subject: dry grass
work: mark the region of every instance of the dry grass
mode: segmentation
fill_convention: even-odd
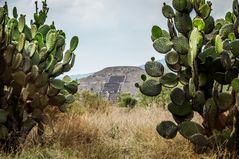
[[[72,159],[76,159],[80,158],[85,159],[91,158],[104,159],[179,159],[185,158],[196,159],[216,159],[216,155],[212,153],[201,155],[195,154],[192,150],[191,144],[179,135],[173,140],[166,140],[160,137],[155,130],[155,126],[162,120],[170,120],[171,118],[170,114],[159,108],[154,107],[148,108],[137,108],[130,110],[124,108],[112,107],[106,112],[85,113],[82,115],[72,112],[68,114],[61,114],[55,117],[53,129],[47,129],[46,142],[44,147],[36,146],[32,146],[34,145],[32,141],[34,134],[30,136],[27,144],[22,154],[13,158],[19,158],[32,159],[37,158],[41,159],[46,158],[63,159],[67,158]],[[8,159],[12,157],[4,157]],[[199,118],[195,120],[200,120]]]

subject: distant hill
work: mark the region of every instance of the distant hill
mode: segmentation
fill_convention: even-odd
[[[75,80],[78,80],[89,76],[93,74],[94,73],[88,73],[86,74],[82,74],[70,75],[71,78]]]
[[[75,80],[79,80],[83,78],[85,78],[94,74],[94,71],[93,73],[79,74],[74,75],[70,75],[71,78]],[[165,69],[167,73],[169,70],[167,67],[164,59],[162,59],[158,60],[158,61],[165,66]],[[139,66],[138,67],[144,70],[145,68],[144,69],[144,64]],[[126,66],[121,66],[124,67],[128,67]]]
[[[117,66],[115,67],[108,67],[104,69],[94,73],[87,77],[83,78],[80,79],[80,84],[79,88],[80,90],[85,89],[90,90],[96,92],[101,92],[106,82],[107,83],[108,82],[111,76],[126,76],[126,78],[124,82],[121,87],[121,92],[128,92],[132,94],[136,94],[138,91],[138,90],[135,86],[135,82],[139,82],[141,80],[140,77],[141,75],[145,73],[144,69],[140,68],[141,67],[127,66]]]

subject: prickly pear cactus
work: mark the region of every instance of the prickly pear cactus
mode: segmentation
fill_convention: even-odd
[[[165,60],[167,67],[172,71],[168,73],[164,73],[164,66],[153,58],[145,66],[146,73],[153,78],[147,79],[146,75],[142,75],[142,83],[136,83],[136,85],[143,94],[150,96],[155,96],[159,95],[163,87],[173,88],[170,95],[171,101],[168,105],[168,110],[172,115],[175,121],[164,121],[158,124],[157,131],[161,136],[167,139],[174,138],[178,132],[184,137],[192,142],[197,152],[205,152],[205,150],[219,146],[225,147],[229,150],[238,150],[239,146],[239,80],[238,76],[239,70],[239,6],[237,0],[233,1],[233,8],[232,12],[228,12],[224,18],[215,20],[210,14],[212,9],[212,2],[203,0],[172,0],[172,7],[165,3],[162,9],[163,14],[168,20],[168,32],[157,26],[152,27],[152,36],[153,46],[157,52],[165,54]],[[191,120],[196,112],[203,118],[203,123],[197,123]],[[195,16],[194,18],[190,15],[193,11]]]
[[[25,15],[18,15],[16,7],[13,8],[13,17],[9,17],[9,12],[7,3],[2,7],[0,7],[0,142],[1,148],[7,152],[13,152],[17,151],[20,145],[23,144],[27,136],[33,127],[38,127],[38,136],[43,137],[44,129],[44,125],[46,122],[46,116],[44,112],[45,108],[50,106],[54,106],[58,107],[60,111],[65,111],[68,104],[74,102],[74,95],[77,91],[78,87],[78,83],[70,79],[67,75],[62,80],[57,77],[73,67],[75,59],[74,51],[78,44],[78,37],[74,36],[70,42],[70,48],[65,52],[65,33],[61,30],[57,30],[54,24],[49,25],[45,23],[49,9],[45,0],[43,2],[42,9],[38,11],[38,5],[36,1],[36,12],[30,25],[26,25]]]

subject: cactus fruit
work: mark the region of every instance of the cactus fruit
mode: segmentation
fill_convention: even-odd
[[[229,150],[238,150],[239,144],[239,94],[239,59],[238,61],[239,53],[239,9],[238,0],[233,1],[232,13],[228,11],[224,19],[215,19],[210,15],[212,4],[210,1],[206,2],[203,0],[172,0],[173,9],[168,5],[164,4],[163,9],[163,14],[168,20],[168,33],[159,27],[155,27],[152,33],[155,50],[160,53],[165,54],[165,62],[171,72],[164,73],[162,66],[154,59],[145,65],[146,73],[155,78],[147,80],[145,74],[142,79],[144,80],[142,85],[136,84],[142,93],[150,96],[159,94],[164,87],[172,88],[170,95],[170,102],[167,107],[173,118],[177,124],[169,121],[164,121],[157,125],[156,129],[159,134],[166,139],[170,139],[176,136],[177,131],[185,138],[189,140],[194,146],[195,151],[201,153],[205,152],[208,148],[215,149],[220,146]],[[203,119],[203,123],[198,123],[191,121],[196,111]],[[196,17],[191,19],[190,12],[195,11]],[[181,85],[177,85],[180,81]]]
[[[75,58],[74,52],[77,46],[79,41],[78,37],[74,36],[70,43],[70,49],[64,53],[65,41],[65,34],[62,30],[57,30],[54,26],[45,24],[48,11],[47,3],[44,0],[42,10],[36,12],[30,26],[29,27],[26,23],[25,15],[18,16],[17,9],[15,6],[13,9],[13,18],[8,17],[8,9],[6,3],[4,7],[0,7],[0,41],[1,45],[0,52],[0,128],[0,143],[6,152],[16,152],[24,142],[27,136],[34,126],[37,126],[38,135],[42,136],[44,132],[45,116],[44,111],[46,107],[54,106],[58,107],[60,111],[66,110],[68,104],[74,102],[74,95],[78,89],[78,83],[70,79],[68,76],[61,80],[58,76],[68,71],[73,67]]]

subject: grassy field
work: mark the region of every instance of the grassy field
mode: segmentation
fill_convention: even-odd
[[[35,131],[30,135],[26,144],[23,148],[23,152],[19,155],[15,156],[1,156],[1,158],[32,159],[82,159],[89,159],[93,158],[102,159],[180,159],[184,158],[197,159],[216,159],[216,154],[211,153],[200,155],[194,153],[190,143],[179,135],[173,140],[166,140],[160,137],[156,132],[155,127],[160,120],[171,119],[170,114],[160,108],[155,107],[143,108],[137,108],[131,109],[115,107],[110,107],[103,111],[87,112],[80,115],[77,111],[71,111],[66,114],[60,114],[53,111],[51,112],[54,117],[52,121],[48,124],[55,126],[48,127],[46,131],[46,141],[43,146],[35,144],[36,142]],[[198,117],[194,120],[200,120]]]

